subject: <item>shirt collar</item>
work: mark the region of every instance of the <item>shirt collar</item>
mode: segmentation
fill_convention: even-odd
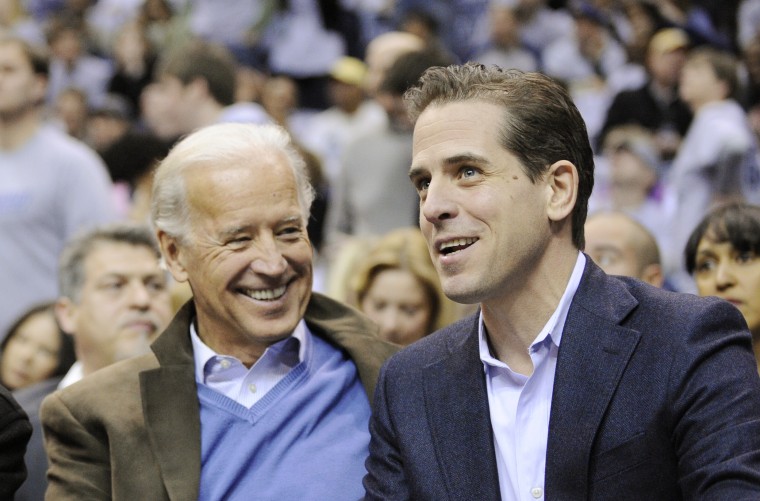
[[[202,341],[197,333],[194,321],[190,323],[190,333],[193,350],[193,354],[195,366],[195,373],[196,381],[206,383],[206,368],[210,361],[214,361],[217,357],[235,359],[235,357],[226,355],[218,354]],[[266,349],[264,354],[271,352],[275,356],[281,354],[283,350],[287,349],[288,344],[291,339],[295,339],[298,347],[298,362],[302,362],[310,347],[311,339],[311,334],[304,320],[301,319],[290,336],[270,346]]]
[[[536,337],[531,345],[531,350],[548,340],[559,347],[565,324],[572,300],[579,286],[586,262],[586,256],[580,251],[571,275],[565,290],[559,302],[557,307],[550,318]],[[484,363],[492,365],[496,364],[503,365],[503,363],[494,358],[491,354],[486,337],[482,310],[480,311],[478,326],[479,346],[480,358]]]

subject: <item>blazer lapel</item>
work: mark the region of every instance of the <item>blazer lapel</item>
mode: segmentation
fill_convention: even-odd
[[[195,381],[192,347],[189,335],[189,326],[195,313],[191,302],[183,307],[167,329],[152,346],[160,364],[159,368],[140,373],[141,394],[145,424],[153,451],[157,459],[169,498],[173,500],[197,499],[199,493],[201,444],[200,429],[200,412]]]
[[[427,368],[423,377],[424,398],[438,463],[444,474],[444,480],[451,499],[483,499],[500,500],[498,477],[483,366],[478,354],[477,314],[472,328],[458,344],[452,347],[450,356]]]
[[[638,303],[620,283],[609,278],[588,259],[582,282],[571,306],[562,337],[555,376],[551,410],[546,465],[546,493],[553,499],[586,499],[588,492],[588,470],[592,446],[602,419],[626,366],[640,339],[638,331],[619,326],[622,320]]]

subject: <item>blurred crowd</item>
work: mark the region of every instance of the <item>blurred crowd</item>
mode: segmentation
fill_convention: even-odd
[[[0,251],[4,278],[0,279],[0,334],[29,308],[57,298],[56,262],[65,242],[82,229],[115,220],[148,221],[152,169],[178,139],[203,126],[221,122],[278,123],[290,132],[307,162],[317,194],[309,229],[316,255],[315,289],[359,306],[368,298],[357,290],[357,273],[368,268],[363,261],[384,234],[417,225],[417,198],[406,176],[411,158],[411,127],[400,97],[427,67],[468,61],[545,73],[565,83],[583,116],[597,156],[595,183],[589,212],[616,211],[628,214],[653,236],[661,256],[663,286],[684,292],[697,290],[682,257],[689,235],[712,205],[729,201],[760,202],[760,173],[757,146],[760,135],[760,1],[534,0],[123,0],[0,0],[0,134],[0,167],[23,164],[31,183],[53,202],[25,208],[26,188],[0,173]],[[42,89],[21,82],[15,95],[9,73],[15,54],[3,48],[9,39],[23,40],[34,53],[35,75],[45,78]],[[19,119],[19,111],[35,108],[34,125]],[[63,147],[58,133],[78,142]],[[452,305],[450,320],[467,308]]]
[[[418,197],[407,176],[412,157],[412,128],[401,97],[428,67],[468,62],[547,73],[567,87],[584,119],[595,154],[595,185],[589,203],[586,251],[607,273],[629,275],[667,289],[724,297],[739,307],[749,324],[760,358],[760,208],[760,0],[35,0],[0,0],[0,382],[15,392],[37,430],[28,458],[30,477],[23,499],[41,499],[46,465],[36,413],[43,396],[102,367],[144,351],[190,294],[187,284],[174,283],[157,262],[158,250],[148,229],[153,169],[179,139],[205,126],[225,122],[276,124],[288,130],[305,161],[316,193],[308,229],[315,255],[314,290],[355,306],[377,324],[382,338],[405,346],[471,312],[475,306],[455,304],[444,295],[418,227]],[[125,343],[122,331],[139,331],[138,342]]]

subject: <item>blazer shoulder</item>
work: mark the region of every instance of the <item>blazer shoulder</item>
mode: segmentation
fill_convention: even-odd
[[[457,354],[466,352],[471,342],[475,344],[478,332],[479,311],[437,331],[402,349],[390,358],[386,364],[395,370],[401,369],[405,371],[425,368]]]
[[[139,376],[141,372],[159,367],[158,361],[152,352],[141,356],[121,361],[101,369],[66,388],[57,390],[46,397],[43,402],[43,408],[48,400],[57,399],[73,412],[81,412],[89,414],[97,414],[110,412],[119,408],[123,405],[131,405],[140,400],[140,387]]]

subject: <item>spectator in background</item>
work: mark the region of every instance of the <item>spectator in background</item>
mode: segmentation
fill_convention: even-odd
[[[302,161],[284,130],[274,125],[222,124],[203,128],[179,142],[156,170],[152,215],[166,263],[177,281],[189,281],[194,294],[151,348],[154,352],[104,369],[97,375],[47,397],[42,408],[47,450],[51,458],[50,499],[108,497],[128,499],[292,499],[356,500],[361,497],[371,400],[381,363],[395,348],[377,338],[372,323],[352,309],[312,292],[312,249],[306,231],[312,194]]]
[[[572,36],[574,29],[574,23],[572,17],[565,8],[555,9],[549,6],[548,0],[514,0],[518,21],[521,27],[521,38],[524,45],[539,54],[556,41]],[[512,4],[513,0],[492,0],[496,3]]]
[[[356,58],[344,57],[335,64],[330,72],[329,95],[332,106],[311,118],[301,139],[304,145],[322,158],[324,171],[331,185],[335,183],[340,171],[340,165],[346,146],[356,139],[383,129],[388,121],[382,108],[374,101],[368,99],[363,86],[367,71],[366,65]]]
[[[13,324],[0,345],[0,384],[11,390],[16,391],[31,387],[50,379],[60,380],[74,362],[74,352],[71,338],[60,329],[55,318],[53,303],[44,303],[28,310]]]
[[[708,213],[691,234],[684,251],[687,271],[694,276],[699,295],[720,297],[728,301],[738,308],[744,317],[752,334],[753,347],[760,372],[760,207],[743,203],[735,203],[718,207]]]
[[[598,266],[608,274],[626,276],[639,279],[656,287],[662,287],[664,283],[664,276],[662,270],[658,245],[654,237],[643,225],[627,214],[620,212],[598,212],[589,216],[584,227],[586,243],[584,250]]]
[[[299,87],[294,79],[285,75],[273,75],[266,80],[263,86],[261,96],[261,102],[264,109],[274,122],[287,130],[299,143],[302,137],[308,133],[310,120],[316,112],[312,110],[305,110],[300,105]]]
[[[46,473],[48,464],[43,444],[41,424],[39,418],[39,409],[43,398],[56,389],[61,379],[75,361],[74,348],[72,338],[60,329],[56,321],[53,302],[31,308],[13,326],[0,347],[0,383],[13,391],[13,395],[30,420],[33,431],[25,455],[27,478],[16,494],[15,501],[43,501],[47,484]]]
[[[124,359],[147,353],[149,344],[166,326],[171,318],[172,310],[167,274],[159,265],[160,254],[154,238],[147,226],[119,223],[96,228],[79,235],[68,243],[61,256],[59,270],[60,296],[56,305],[56,315],[63,330],[74,337],[77,361],[60,384],[62,389],[102,368]]]
[[[361,57],[363,49],[356,44],[359,40],[359,22],[348,2],[340,0],[299,0],[297,1],[279,2],[276,12],[269,24],[263,42],[268,53],[267,64],[272,74],[289,76],[297,86],[301,108],[312,110],[322,110],[328,107],[326,88],[329,71],[341,56]]]
[[[376,97],[386,112],[389,125],[379,132],[361,137],[349,144],[346,148],[339,176],[336,180],[327,216],[327,244],[340,246],[347,237],[380,236],[396,228],[413,226],[417,218],[418,198],[408,181],[407,171],[411,161],[411,135],[412,127],[403,104],[403,94],[429,66],[445,66],[451,63],[447,55],[433,50],[423,50],[404,54],[399,57],[387,72]]]
[[[694,118],[673,162],[670,177],[677,204],[672,225],[673,246],[669,253],[666,272],[677,277],[675,286],[688,291],[694,289],[691,280],[684,272],[682,251],[692,231],[712,205],[728,201],[746,199],[752,203],[760,202],[760,168],[757,155],[757,144],[746,114],[736,100],[738,93],[737,61],[733,55],[707,47],[692,50],[682,71],[679,90],[681,97],[694,112]]]
[[[541,54],[543,73],[561,80],[568,86],[572,97],[583,117],[590,137],[595,139],[600,131],[613,94],[616,90],[613,83],[619,81],[618,75],[627,70],[627,54],[623,46],[617,41],[606,13],[587,1],[581,1],[573,4],[570,10],[574,21],[574,31],[572,35],[557,40],[543,50]],[[625,78],[627,85],[630,78]]]
[[[89,104],[88,106],[87,97],[80,89],[73,87],[68,87],[59,92],[53,104],[53,112],[54,120],[57,121],[63,131],[70,136],[81,141],[85,141]]]
[[[28,418],[8,390],[0,384],[0,499],[7,499],[12,500],[16,491],[24,481],[27,475],[24,463],[24,455],[32,430]]]
[[[108,83],[113,73],[113,68],[109,60],[89,54],[85,44],[85,29],[81,20],[75,20],[70,17],[62,16],[53,20],[48,37],[48,41],[51,53],[50,66],[50,81],[47,91],[47,102],[50,104],[55,102],[60,92],[71,87],[79,89],[86,95],[88,105],[94,105],[99,104],[106,94]]]
[[[670,188],[661,178],[663,166],[654,137],[650,131],[637,125],[623,125],[610,130],[603,145],[602,155],[596,158],[595,188],[589,201],[590,211],[618,211],[626,213],[648,229],[655,237],[661,248],[667,248],[671,233],[671,224],[675,206],[675,197]]]
[[[114,39],[112,46],[112,50],[114,66],[114,71],[108,83],[108,93],[120,95],[127,99],[132,110],[138,110],[141,93],[152,81],[156,57],[147,35],[145,26],[137,21],[133,21],[126,24],[119,30]]]
[[[118,94],[108,94],[104,99],[101,104],[90,109],[87,116],[85,137],[88,144],[102,156],[112,145],[124,137],[131,130],[133,112],[129,102],[126,98]],[[112,180],[116,181],[110,168]]]
[[[0,0],[0,32],[4,31],[20,38],[34,46],[44,46],[46,42],[44,34],[39,23],[34,20],[26,11],[24,0]]]
[[[660,157],[666,160],[672,160],[691,122],[692,114],[687,105],[678,96],[678,80],[686,58],[689,40],[685,32],[676,28],[666,28],[655,33],[648,45],[645,63],[647,74],[647,82],[642,86],[634,90],[623,90],[615,96],[607,112],[598,143],[603,144],[608,133],[614,128],[621,125],[634,124],[647,128],[656,138]]]
[[[458,57],[454,53],[441,37],[441,33],[440,24],[436,14],[440,14],[441,9],[438,10],[429,3],[423,7],[419,6],[413,6],[403,11],[397,23],[399,31],[413,34],[419,37],[423,42],[425,48],[437,51],[445,54],[453,61],[457,61]],[[472,40],[468,40],[466,43],[455,47],[461,49],[468,53],[472,50],[468,47],[472,44]],[[477,5],[485,2],[481,1],[471,2],[471,6],[477,10]],[[463,24],[467,22],[461,18],[455,21]],[[452,2],[445,2],[445,7],[451,7]],[[451,35],[451,30],[448,30],[447,35]]]
[[[409,15],[420,12],[434,19],[441,37],[441,44],[426,44],[426,47],[434,49],[444,53],[455,62],[462,61],[470,59],[475,48],[481,46],[485,41],[489,0],[395,0],[394,6],[396,26],[401,27]]]
[[[747,72],[746,88],[744,94],[742,103],[747,111],[751,126],[755,135],[757,141],[760,141],[760,33],[755,38],[748,43],[743,52],[743,62]]]
[[[0,263],[5,263],[0,278],[0,333],[5,333],[13,320],[32,305],[55,299],[57,294],[56,279],[57,259],[66,241],[78,231],[115,218],[111,181],[102,162],[93,151],[43,121],[42,110],[47,81],[47,60],[20,39],[0,36],[0,67],[4,68],[0,84],[0,236]]]
[[[235,103],[237,63],[230,52],[222,46],[213,45],[199,40],[193,40],[162,55],[157,65],[154,83],[147,88],[142,104],[146,122],[161,138],[168,139],[173,135],[175,139],[207,125],[226,122],[266,123],[271,120],[262,107],[255,103]]]
[[[382,237],[374,244],[366,255],[359,259],[350,285],[353,304],[379,326],[379,336],[387,341],[406,346],[454,321],[454,304],[443,294],[437,274],[431,260],[424,237],[416,227],[393,230]]]
[[[189,34],[185,24],[184,15],[175,11],[171,0],[145,0],[141,5],[136,20],[144,27],[147,38],[158,54],[187,41]]]
[[[472,60],[487,65],[495,65],[506,69],[513,68],[525,71],[536,71],[538,67],[538,61],[535,54],[523,46],[520,36],[520,26],[516,12],[516,7],[507,3],[491,2],[488,16],[490,25],[488,45],[473,56]]]
[[[371,98],[376,96],[387,71],[400,56],[407,53],[422,50],[425,45],[424,40],[411,33],[396,31],[390,31],[377,36],[368,43],[366,51],[365,60],[368,67],[365,82],[366,91]]]

